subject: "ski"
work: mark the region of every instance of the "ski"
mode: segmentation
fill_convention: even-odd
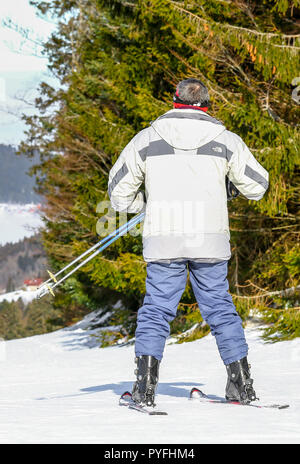
[[[241,406],[245,406],[257,408],[263,409],[261,408],[280,409],[285,409],[289,407],[289,404],[258,404],[248,403],[244,404],[237,401],[226,400],[225,398],[220,399],[216,399],[211,396],[207,395],[197,388],[193,388],[190,392],[190,399],[192,400],[196,400],[202,402],[207,402],[217,404],[225,404]]]
[[[145,414],[152,415],[168,415],[168,413],[160,410],[156,409],[156,407],[148,407],[145,405],[140,405],[136,403],[132,400],[132,396],[130,392],[127,391],[122,394],[120,398],[119,403],[120,406],[124,406],[130,409],[132,409]]]

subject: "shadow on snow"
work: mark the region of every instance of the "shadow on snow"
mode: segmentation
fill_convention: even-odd
[[[121,382],[114,384],[109,384],[92,386],[80,389],[80,393],[76,393],[68,395],[53,396],[36,398],[36,400],[47,400],[54,399],[69,398],[81,396],[86,395],[95,394],[108,391],[112,391],[115,395],[119,397],[126,391],[131,391],[133,383],[132,381],[130,382]],[[157,395],[164,395],[174,397],[188,398],[189,392],[189,387],[198,387],[204,385],[196,382],[191,383],[191,382],[172,382],[170,383],[159,383],[157,391]]]

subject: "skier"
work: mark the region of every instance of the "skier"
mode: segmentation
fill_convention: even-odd
[[[144,194],[140,187],[144,181],[146,201],[143,234],[143,255],[147,265],[146,293],[142,307],[138,310],[135,349],[137,368],[135,372],[137,377],[133,387],[132,398],[139,405],[154,406],[155,394],[166,339],[170,332],[169,324],[176,316],[177,308],[186,285],[188,270],[192,287],[202,315],[215,337],[218,349],[227,371],[226,399],[246,403],[256,399],[247,359],[248,349],[242,324],[228,291],[227,266],[230,255],[230,242],[225,181],[226,176],[245,197],[252,200],[261,200],[268,187],[268,173],[256,160],[242,139],[236,134],[227,130],[223,123],[208,114],[209,96],[206,86],[200,80],[189,78],[178,83],[173,100],[174,108],[159,117],[129,142],[110,171],[108,190],[112,206],[116,211],[139,212],[144,208]]]

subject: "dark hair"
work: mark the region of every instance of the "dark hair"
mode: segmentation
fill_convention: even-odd
[[[185,104],[193,105],[197,104],[199,106],[209,106],[209,95],[207,87],[203,84],[200,80],[192,78],[188,78],[178,83],[176,90],[176,96],[179,97],[178,100]]]

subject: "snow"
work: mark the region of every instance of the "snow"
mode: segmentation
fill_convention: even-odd
[[[9,243],[15,243],[25,238],[34,235],[43,225],[43,223],[40,214],[40,205],[30,204],[23,205],[17,204],[10,204],[0,203],[0,246]]]
[[[5,300],[8,302],[16,301],[20,298],[22,299],[25,305],[26,305],[35,299],[37,295],[37,292],[35,291],[18,290],[16,291],[7,293],[0,295],[0,303],[1,303]]]
[[[289,402],[291,408],[282,410],[260,409],[229,405],[195,403],[187,399],[191,387],[197,386],[207,393],[220,397],[224,395],[226,376],[225,369],[218,355],[214,339],[211,335],[192,343],[176,344],[168,343],[161,366],[157,402],[160,408],[168,412],[169,416],[149,416],[118,406],[118,400],[123,391],[131,389],[134,378],[134,345],[98,348],[85,323],[80,324],[48,334],[0,343],[0,443],[82,443],[125,444],[150,443],[179,444],[224,443],[300,443],[300,398],[299,381],[300,339],[273,344],[264,343],[257,328],[245,329],[250,350],[249,359],[257,393],[264,402]]]

